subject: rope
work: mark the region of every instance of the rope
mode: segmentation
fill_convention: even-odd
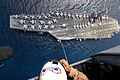
[[[68,61],[67,55],[65,49],[64,44],[63,46],[62,40],[60,43],[62,47],[65,57],[66,61]]]

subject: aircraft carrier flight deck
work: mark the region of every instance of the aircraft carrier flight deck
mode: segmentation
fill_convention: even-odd
[[[89,14],[85,13],[74,13],[58,11],[54,11],[56,12],[51,12],[47,14],[43,13],[40,15],[11,15],[10,18],[10,28],[14,29],[18,29],[26,31],[43,32],[47,32],[54,36],[57,40],[63,40],[80,39],[78,40],[85,39],[89,39],[106,38],[111,38],[113,34],[113,33],[117,32],[115,33],[119,32],[119,28],[118,21],[115,19],[101,12],[98,13],[94,12]]]

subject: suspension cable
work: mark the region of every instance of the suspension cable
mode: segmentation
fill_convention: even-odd
[[[64,54],[66,61],[68,61],[68,60],[65,48],[61,40],[60,43],[62,47]]]

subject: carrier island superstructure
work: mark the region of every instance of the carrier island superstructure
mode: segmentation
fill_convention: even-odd
[[[54,36],[57,40],[61,41],[62,40],[67,40],[76,39],[80,40],[85,39],[90,39],[107,38],[111,38],[113,34],[119,32],[119,25],[117,20],[111,17],[110,17],[103,12],[104,11],[99,12],[85,13],[75,13],[59,11],[52,11],[46,14],[44,13],[42,13],[39,15],[23,15],[25,14],[19,15],[11,15],[10,18],[10,28],[14,29],[18,29],[26,31],[43,32],[47,32]]]

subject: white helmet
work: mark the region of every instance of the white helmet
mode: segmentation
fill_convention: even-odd
[[[67,78],[66,71],[65,71],[63,66],[57,61],[51,61],[49,62],[48,62],[44,65],[42,69],[41,68],[40,76],[39,80],[67,80]]]

